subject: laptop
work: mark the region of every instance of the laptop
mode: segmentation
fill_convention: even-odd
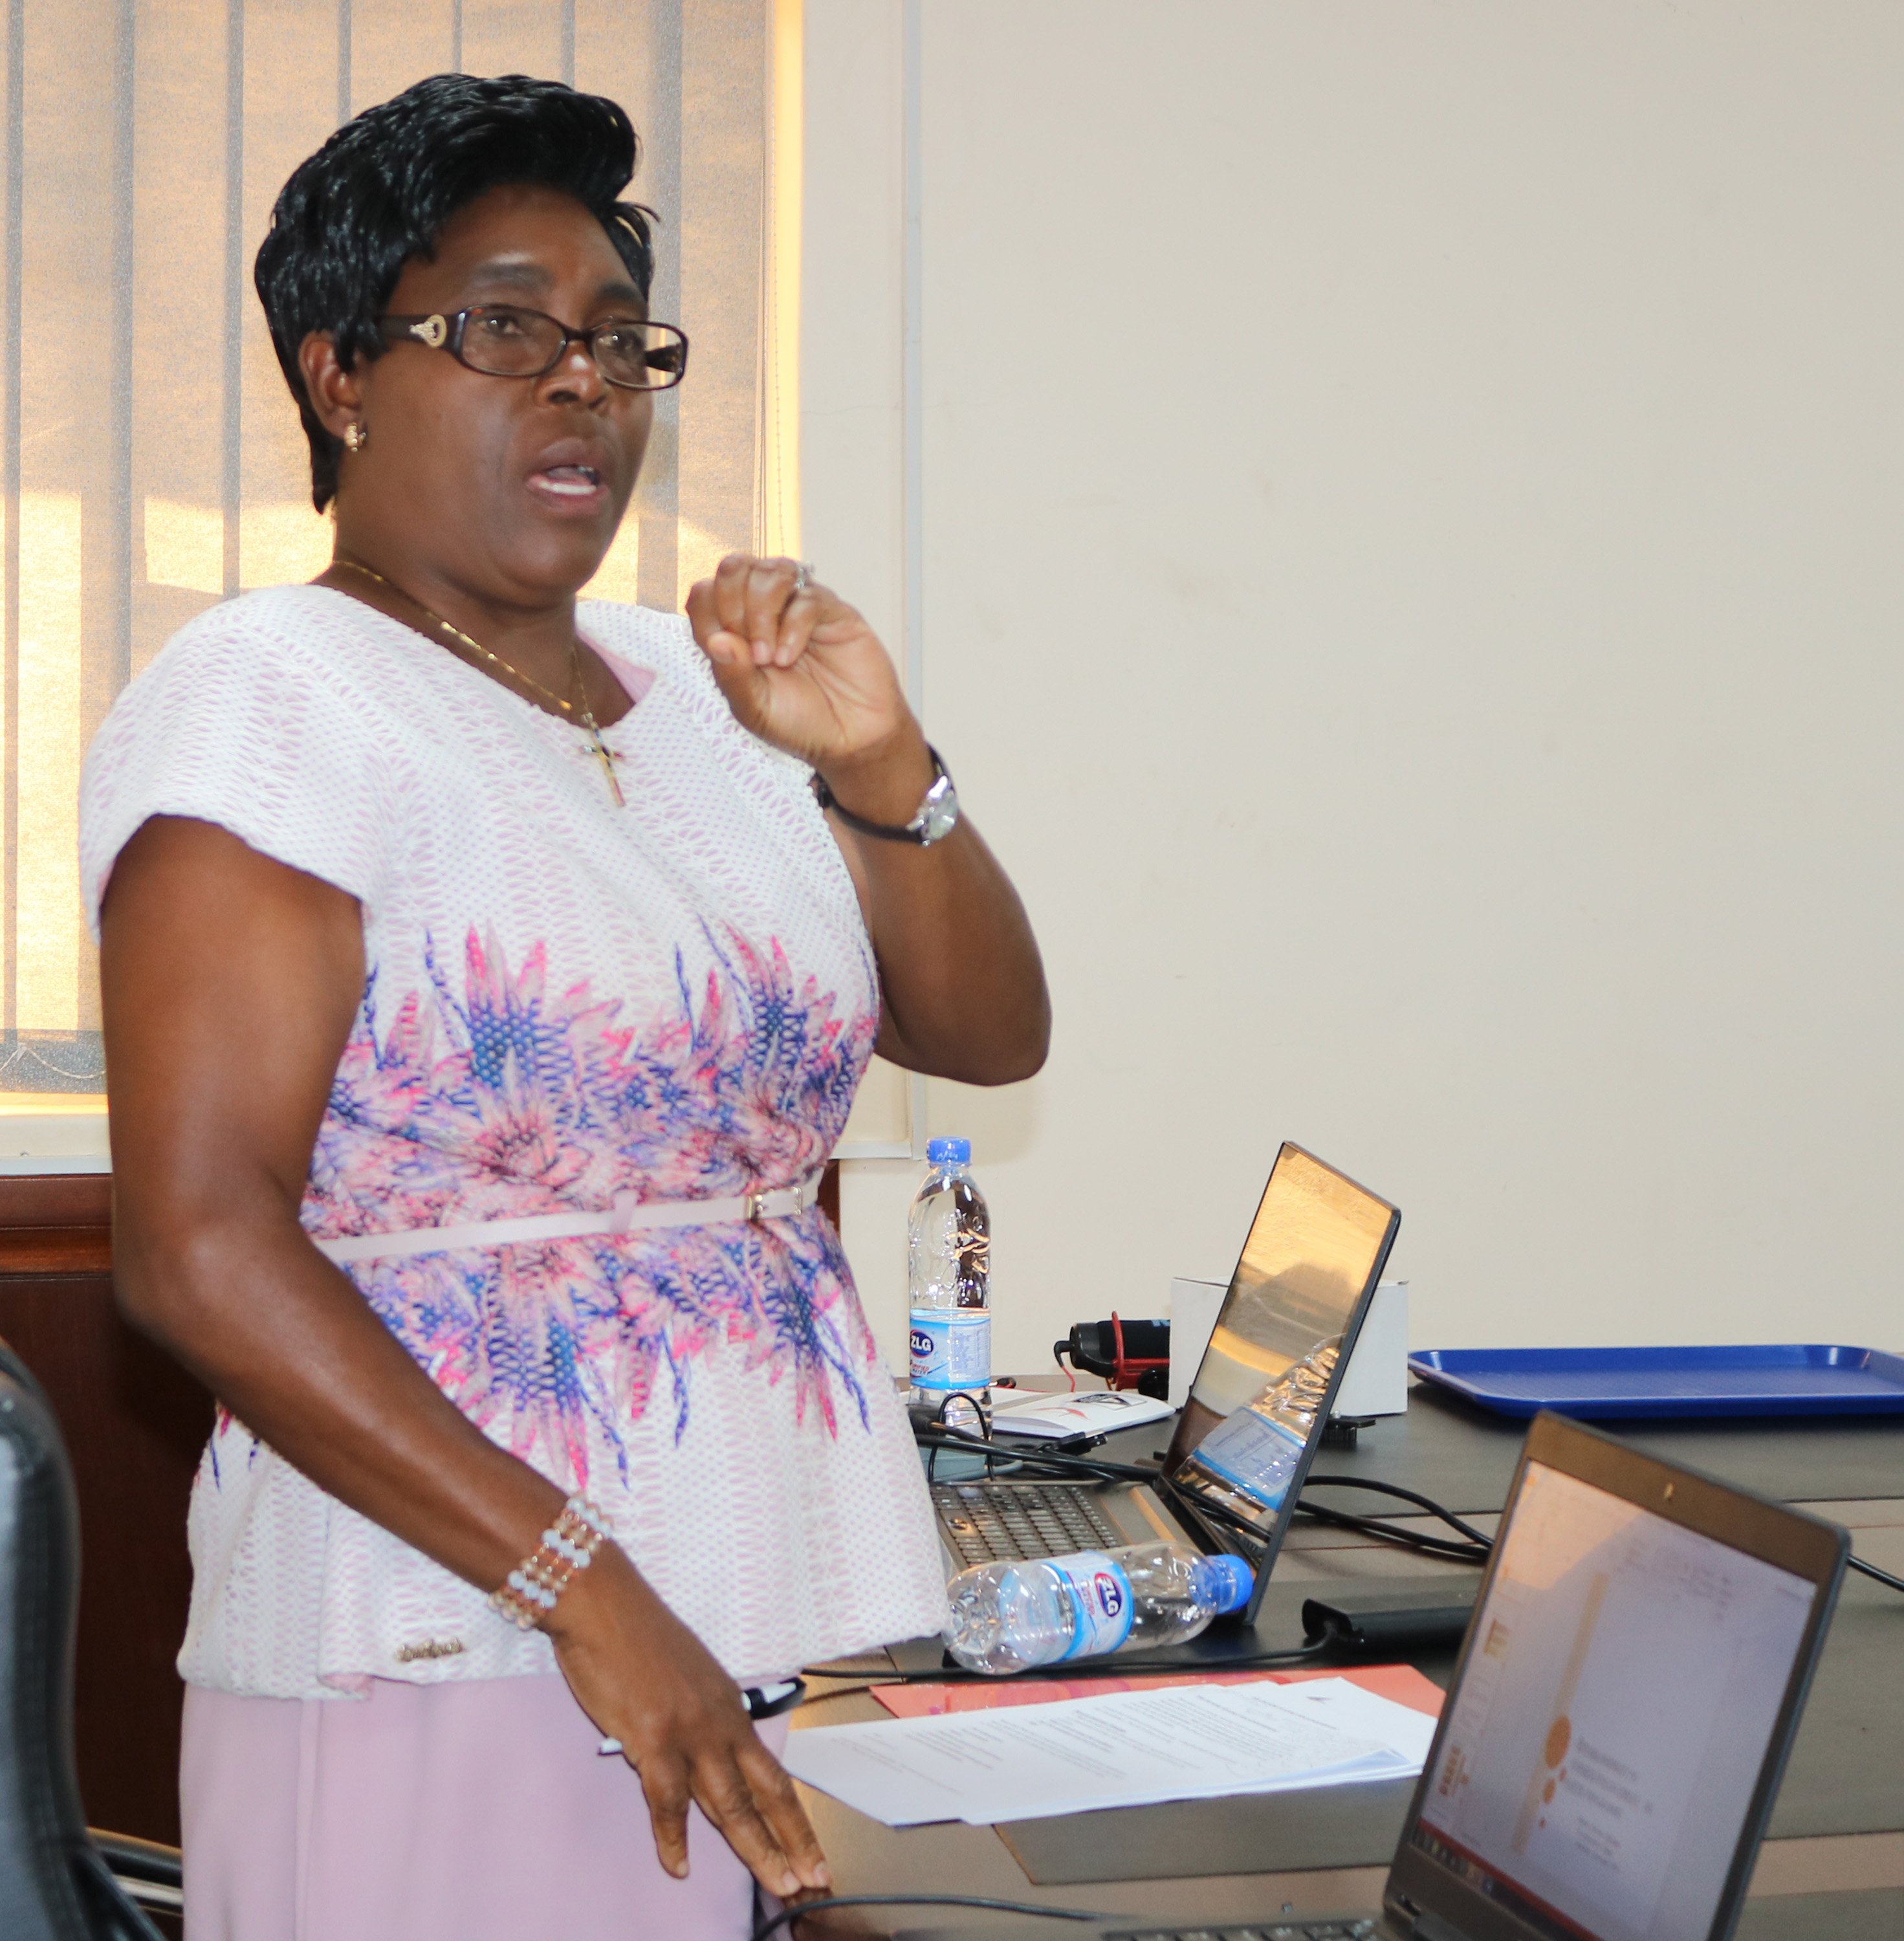
[[[1836,1526],[1650,1457],[1579,1424],[1543,1414],[1532,1425],[1435,1738],[1404,1825],[1378,1912],[1299,1919],[1271,1912],[1241,1924],[1122,1918],[1062,1930],[1107,1941],[1309,1941],[1310,1937],[1380,1937],[1380,1941],[1723,1941],[1733,1933],[1845,1567],[1850,1539]],[[986,1927],[987,1937],[1050,1941],[1058,1927],[1044,1921]]]
[[[1401,1217],[1395,1208],[1300,1147],[1281,1146],[1163,1466],[1163,1486],[970,1480],[935,1481],[931,1491],[949,1572],[1001,1558],[1016,1560],[1162,1540],[1245,1556],[1256,1573],[1252,1600],[1239,1622],[1252,1625],[1366,1312],[1393,1243]]]

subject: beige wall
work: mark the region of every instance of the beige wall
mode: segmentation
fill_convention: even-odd
[[[1889,1],[1659,2],[923,0],[923,650],[927,725],[1028,900],[1047,952],[1059,1022],[1046,1073],[1001,1094],[929,1087],[932,1129],[968,1133],[995,1214],[1000,1365],[1037,1365],[1072,1319],[1157,1310],[1169,1276],[1226,1272],[1279,1139],[1298,1139],[1398,1202],[1417,1344],[1802,1338],[1904,1343],[1889,1236],[1900,1170],[1899,636],[1904,617],[1904,12]],[[903,607],[900,0],[807,0],[806,547],[900,643]],[[902,1349],[903,1163],[851,1168],[846,1238],[882,1340]]]

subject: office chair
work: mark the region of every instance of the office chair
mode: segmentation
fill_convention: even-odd
[[[84,1823],[75,1771],[72,1707],[78,1565],[78,1521],[73,1477],[55,1417],[36,1383],[4,1340],[0,1342],[0,1933],[8,1941],[163,1941],[121,1884]],[[145,1842],[115,1842],[124,1872],[162,1884],[158,1904],[176,1905],[177,1874],[173,1850]]]

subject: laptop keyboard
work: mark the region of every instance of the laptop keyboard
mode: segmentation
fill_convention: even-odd
[[[1249,1925],[1152,1930],[1105,1936],[1103,1941],[1357,1941],[1378,1933],[1378,1921],[1371,1918],[1353,1920],[1261,1923]]]
[[[964,1567],[998,1560],[1020,1560],[1119,1546],[1126,1540],[1105,1516],[1092,1487],[1062,1484],[970,1483],[935,1483],[931,1493],[942,1530]]]

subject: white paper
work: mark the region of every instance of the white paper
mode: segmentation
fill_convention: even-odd
[[[782,1761],[794,1775],[891,1826],[957,1819],[980,1825],[1114,1807],[1408,1776],[1420,1771],[1435,1729],[1433,1719],[1339,1678],[1281,1686],[1267,1683],[1172,1688],[965,1713],[811,1729],[790,1733]]]
[[[1071,1394],[1043,1393],[1028,1398],[1022,1391],[994,1389],[992,1392],[995,1435],[1056,1439],[1080,1434],[1104,1435],[1120,1429],[1163,1420],[1174,1412],[1169,1402],[1129,1391],[1088,1391]]]

